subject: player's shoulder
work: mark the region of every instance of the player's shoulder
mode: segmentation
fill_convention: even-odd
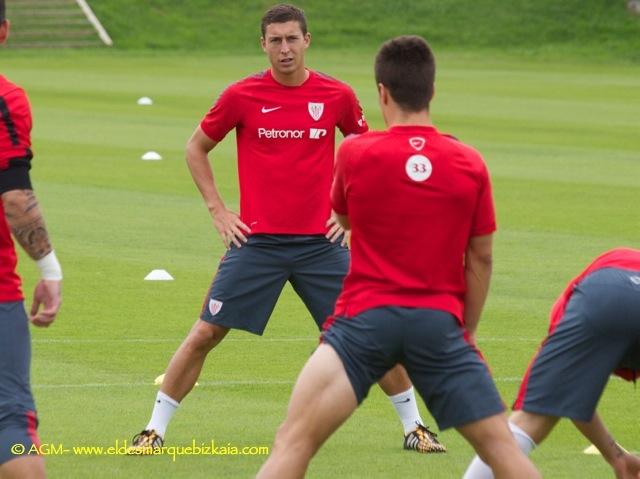
[[[347,83],[323,72],[318,71],[314,70],[309,70],[313,76],[314,81],[317,85],[322,86],[326,88],[331,88],[345,92],[351,93],[353,90],[351,86]]]
[[[460,152],[467,155],[471,158],[483,158],[479,151],[472,146],[464,142],[457,137],[449,133],[440,133],[441,141],[442,139],[443,144],[452,149]]]
[[[309,72],[314,76],[316,81],[323,83],[330,84],[334,84],[340,86],[344,86],[348,87],[348,84],[334,77],[323,72],[317,70],[313,70],[309,69]]]
[[[481,153],[474,147],[462,141],[458,138],[448,133],[439,133],[441,143],[441,147],[448,150],[452,153],[456,154],[458,158],[463,158],[472,164],[482,168],[486,167],[484,159]]]
[[[258,72],[253,73],[237,81],[236,84],[240,86],[259,84],[264,82],[269,79],[269,70],[263,70]]]
[[[340,144],[340,150],[344,153],[354,154],[357,153],[362,154],[369,150],[373,146],[389,138],[389,135],[382,131],[375,131],[371,130],[364,133],[356,135],[350,135]]]
[[[241,93],[249,91],[250,92],[264,84],[268,79],[268,70],[253,73],[226,86],[223,92],[227,94]]]
[[[0,76],[0,96],[4,98],[11,96],[26,97],[26,94],[23,88],[1,75]]]

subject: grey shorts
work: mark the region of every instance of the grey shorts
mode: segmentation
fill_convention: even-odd
[[[382,307],[368,310],[352,318],[337,317],[323,334],[322,341],[332,346],[341,358],[359,404],[363,401],[372,385],[397,363],[404,365],[414,385],[441,429],[462,426],[505,411],[505,407],[498,393],[487,366],[477,349],[465,340],[463,329],[456,318],[449,313],[437,310],[394,307]]]
[[[289,281],[310,312],[319,330],[332,312],[349,266],[349,251],[338,242],[332,243],[321,235],[306,236],[294,235],[252,235],[241,248],[232,247],[222,259],[204,303],[200,319],[229,328],[244,330],[259,335],[263,333],[272,312],[286,282]]]
[[[576,286],[562,318],[552,334],[545,339],[525,374],[514,408],[538,414],[569,418],[582,421],[590,421],[611,373],[621,366],[640,370],[640,283],[640,273],[614,268],[603,268],[588,275]]]
[[[29,375],[31,352],[31,346],[28,319],[25,312],[23,302],[0,303],[0,465],[17,456],[10,449],[15,444],[24,444],[26,453],[33,444],[39,444],[37,433],[37,418],[33,399],[30,388]]]

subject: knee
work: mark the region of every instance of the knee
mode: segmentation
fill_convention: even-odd
[[[292,440],[291,429],[292,429],[286,421],[280,425],[276,432],[276,434],[273,445],[274,449],[283,450],[288,450],[289,446],[295,444]]]
[[[478,454],[483,460],[486,463],[492,467],[503,462],[505,457],[513,457],[519,455],[521,451],[515,442],[512,437],[488,437],[481,447],[477,449]]]
[[[46,475],[43,458],[41,456],[31,455],[24,455],[10,460],[4,463],[0,467],[0,477],[5,478],[36,479],[45,479]]]
[[[300,430],[288,422],[286,420],[277,430],[273,446],[273,451],[280,454],[284,453],[295,454],[300,457],[305,456],[311,457],[316,448],[313,439],[312,434],[302,434],[296,433]]]
[[[228,329],[215,325],[210,324],[203,321],[198,321],[191,331],[186,341],[186,346],[191,352],[195,353],[206,354],[218,344],[219,344],[226,335],[228,331]]]

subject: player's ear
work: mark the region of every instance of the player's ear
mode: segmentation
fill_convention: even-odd
[[[312,33],[308,32],[304,35],[304,40],[305,48],[308,48],[311,42],[311,34]]]
[[[378,83],[377,86],[378,90],[379,100],[382,105],[386,105],[388,102],[388,92],[382,83]]]
[[[263,51],[266,53],[266,41],[264,37],[262,35],[260,38],[260,45]]]
[[[8,37],[9,31],[9,20],[4,19],[4,21],[0,23],[0,44],[4,43]]]

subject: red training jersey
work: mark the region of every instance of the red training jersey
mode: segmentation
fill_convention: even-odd
[[[229,131],[235,128],[236,132],[240,194],[240,218],[254,233],[285,234],[324,234],[327,230],[325,225],[330,215],[329,191],[331,187],[335,144],[335,127],[339,128],[343,135],[365,133],[368,128],[357,99],[351,88],[346,84],[314,71],[309,71],[309,78],[300,86],[290,87],[277,83],[269,69],[233,84],[226,89],[199,125],[206,135],[216,142],[221,141]]]
[[[616,248],[604,253],[597,258],[589,265],[580,274],[570,281],[566,288],[554,304],[551,310],[550,317],[549,336],[553,333],[564,315],[565,309],[572,295],[576,285],[582,281],[587,275],[597,270],[604,268],[615,268],[633,271],[640,271],[640,250],[624,248]],[[635,373],[628,369],[619,369],[613,372],[623,378],[629,380],[635,379]]]
[[[451,313],[462,323],[465,291],[464,256],[470,237],[490,234],[496,230],[495,214],[489,175],[484,161],[477,151],[432,127],[410,126],[395,126],[384,132],[372,132],[343,142],[338,153],[331,197],[333,209],[339,214],[348,215],[352,230],[351,243],[351,265],[335,309],[336,316],[354,316],[367,309],[385,306],[417,307],[443,310]]]
[[[21,161],[30,160],[32,156],[31,150],[30,135],[32,123],[29,103],[23,90],[0,75],[0,179],[13,161]],[[6,219],[2,201],[0,201],[0,302],[8,302],[22,300],[21,283],[16,271],[17,258],[14,245]]]

